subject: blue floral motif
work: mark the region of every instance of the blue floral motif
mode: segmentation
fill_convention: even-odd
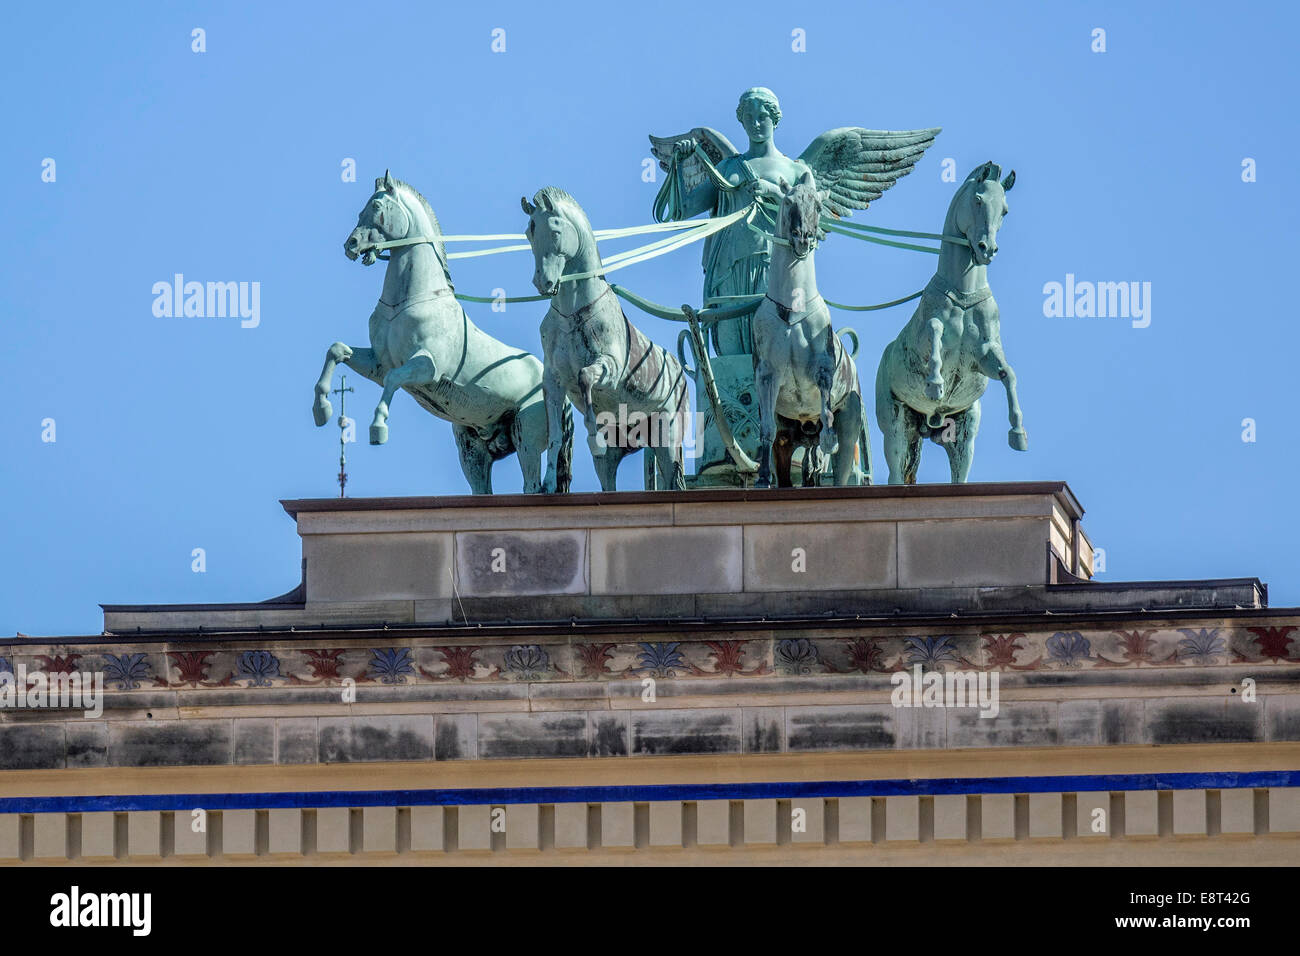
[[[237,662],[235,679],[249,679],[248,687],[271,686],[274,678],[281,678],[278,659],[267,650],[249,650],[242,653]]]
[[[905,637],[904,650],[906,654],[906,664],[910,666],[921,665],[923,669],[934,670],[942,670],[945,663],[960,663],[960,658],[956,648],[951,645],[951,636],[929,637]]]
[[[372,658],[368,666],[368,676],[379,678],[382,683],[389,684],[406,683],[406,674],[414,674],[414,668],[410,648],[406,647],[399,648],[391,647],[382,649],[371,649]]]
[[[103,671],[110,682],[116,683],[121,690],[129,690],[139,688],[140,681],[150,677],[152,668],[146,653],[116,655],[104,654]]]
[[[538,645],[517,645],[511,647],[504,655],[504,669],[512,673],[516,679],[525,681],[542,679],[550,669],[549,655]]]
[[[1091,659],[1091,648],[1090,641],[1083,637],[1081,633],[1077,632],[1057,632],[1045,642],[1046,649],[1050,658],[1067,667],[1076,667],[1083,661]]]
[[[775,663],[779,671],[794,675],[804,675],[813,673],[817,665],[821,663],[818,649],[811,640],[804,638],[797,639],[785,639],[778,641],[775,650]]]
[[[1182,658],[1189,658],[1205,663],[1211,663],[1216,656],[1226,653],[1226,644],[1223,638],[1218,635],[1219,628],[1203,628],[1199,629],[1179,628],[1179,632],[1186,636],[1178,643],[1177,657]]]
[[[663,643],[640,642],[639,646],[643,649],[638,659],[638,671],[648,672],[651,676],[670,678],[675,677],[677,669],[687,669],[686,663],[678,649],[681,642]]]

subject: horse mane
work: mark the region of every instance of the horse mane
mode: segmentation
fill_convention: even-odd
[[[401,180],[394,178],[392,181],[397,188],[405,190],[417,200],[430,222],[436,236],[440,237],[442,233],[441,227],[436,214],[427,200],[414,186]],[[450,286],[451,282],[450,272],[446,256],[445,245],[439,238],[433,242],[435,252]],[[379,178],[376,182],[376,190],[381,189],[383,185],[383,180]]]

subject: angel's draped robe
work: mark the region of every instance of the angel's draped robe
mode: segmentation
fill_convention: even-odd
[[[766,294],[772,244],[740,221],[705,239],[703,258],[705,307],[714,297]],[[667,201],[663,215],[664,221],[680,221],[708,211],[715,217],[725,216],[749,205],[753,192],[745,185],[758,179],[748,163],[738,157],[723,159],[718,166],[719,173],[728,178],[737,173],[742,177],[741,185],[733,190],[724,190],[711,185],[706,189],[696,188],[687,202],[678,198],[687,196],[686,184],[681,181],[682,172],[674,163],[669,175],[679,178],[676,191],[665,191]],[[751,313],[736,318],[719,321],[713,327],[713,347],[717,355],[752,354]]]

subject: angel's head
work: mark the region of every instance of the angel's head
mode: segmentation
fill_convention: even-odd
[[[818,240],[824,236],[820,223],[821,209],[829,194],[816,188],[815,179],[811,171],[806,170],[792,187],[783,178],[779,183],[783,196],[778,216],[776,235],[789,240],[794,256],[801,259],[810,254]]]
[[[778,100],[772,90],[762,87],[754,87],[743,93],[739,101],[736,112],[737,118],[746,131],[752,144],[766,142],[772,135],[781,118],[781,112]]]

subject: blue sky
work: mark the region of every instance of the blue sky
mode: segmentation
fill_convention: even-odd
[[[962,175],[989,158],[1018,173],[990,280],[1001,308],[1005,351],[1017,370],[1030,452],[1009,450],[1001,393],[989,391],[972,476],[979,481],[1066,479],[1086,507],[1085,530],[1107,553],[1106,580],[1261,576],[1275,605],[1300,605],[1295,478],[1300,461],[1292,382],[1300,342],[1291,288],[1297,241],[1295,7],[1278,3],[868,3],[800,5],[749,2],[737,17],[695,4],[155,4],[13,5],[1,34],[0,301],[6,325],[0,360],[0,634],[95,634],[103,624],[97,604],[263,600],[296,584],[299,542],[278,498],[336,496],[337,428],[312,426],[310,392],[330,342],[362,345],[383,273],[345,260],[340,246],[385,167],[426,194],[448,232],[517,232],[524,226],[518,198],[550,183],[569,189],[599,227],[647,223],[657,184],[641,181],[647,138],[709,124],[744,144],[733,110],[744,88],[770,86],[784,109],[776,143],[791,156],[829,127],[945,128],[917,170],[855,221],[938,232],[954,186],[940,180],[945,157]],[[457,494],[465,490],[449,428],[401,396],[394,402],[388,445],[349,445],[351,495]],[[920,289],[934,269],[934,258],[832,237],[817,252],[821,291],[837,301],[878,302]],[[1124,318],[1045,318],[1043,285],[1070,274],[1080,280],[1151,282],[1151,325],[1139,330]],[[193,280],[260,282],[261,321],[154,317],[152,285],[180,273]],[[698,300],[701,277],[697,247],[620,272],[622,283],[666,303]],[[452,263],[459,291],[530,294],[531,256],[517,255]],[[862,335],[861,377],[869,395],[879,353],[911,314],[907,309],[833,317]],[[479,325],[535,352],[542,306],[523,304],[502,314],[471,306]],[[365,426],[380,390],[354,374],[349,410]],[[920,480],[947,481],[943,451],[927,444]],[[679,327],[633,313],[650,336],[671,347]],[[576,489],[598,488],[586,450],[578,448]],[[497,490],[519,490],[514,460],[497,465]],[[357,183],[340,181],[343,159],[356,159]],[[205,548],[207,572],[191,571],[192,549]],[[1257,182],[1242,182],[1243,159],[1255,159]],[[191,51],[193,29],[206,31],[206,53]],[[505,29],[505,53],[491,52],[493,29]],[[639,469],[626,465],[621,486],[636,488]],[[792,30],[804,30],[807,52],[792,51]],[[1092,52],[1094,29],[1105,29],[1106,52]],[[44,159],[55,159],[55,182],[41,181]],[[54,419],[56,441],[42,442],[43,419]],[[1255,442],[1242,441],[1245,418],[1255,420]]]

